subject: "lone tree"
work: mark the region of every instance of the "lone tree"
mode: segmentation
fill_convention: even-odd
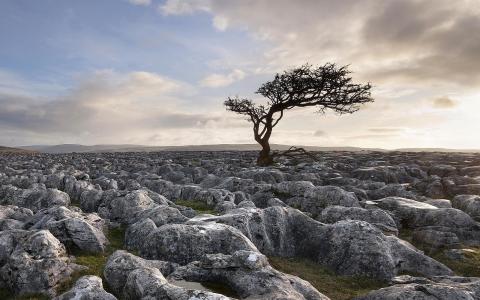
[[[358,84],[352,83],[351,73],[346,66],[339,67],[331,62],[319,67],[314,67],[308,64],[286,71],[281,74],[276,74],[273,80],[265,83],[255,92],[269,99],[266,105],[258,105],[248,99],[234,98],[229,97],[224,103],[227,110],[248,116],[247,120],[253,123],[254,138],[263,147],[257,160],[257,164],[261,166],[271,165],[274,157],[283,153],[272,153],[269,142],[273,129],[283,117],[285,111],[295,108],[316,106],[321,114],[329,109],[339,114],[350,114],[359,110],[361,104],[374,101],[370,91],[371,87],[370,83],[364,84]],[[292,148],[286,152],[292,152],[300,150],[306,152],[302,149]]]

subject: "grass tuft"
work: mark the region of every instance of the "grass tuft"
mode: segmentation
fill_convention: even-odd
[[[214,215],[219,214],[212,207],[200,201],[190,200],[184,200],[180,199],[175,201],[175,204],[183,206],[192,208],[193,209],[199,213],[212,214]]]
[[[398,237],[409,242],[417,248],[423,251],[427,255],[449,267],[455,274],[459,276],[472,277],[480,277],[480,248],[464,246],[459,248],[467,249],[472,251],[466,251],[464,255],[466,259],[458,260],[451,259],[444,254],[444,249],[437,249],[425,248],[424,246],[417,243],[413,243],[412,239],[412,235],[413,231],[409,230],[402,229]]]
[[[292,195],[288,193],[285,193],[273,190],[272,193],[275,197],[283,201],[284,200],[285,200],[292,197]]]
[[[109,256],[115,251],[123,248],[125,232],[126,228],[122,226],[118,228],[113,228],[108,231],[107,238],[110,243],[104,253],[93,253],[81,251],[73,251],[73,254],[76,258],[75,264],[76,263],[87,267],[88,269],[76,272],[72,275],[70,280],[63,282],[57,289],[57,294],[59,295],[71,289],[77,280],[81,277],[87,275],[94,275],[102,278],[104,282],[103,271]],[[105,283],[104,287],[108,292],[108,287]]]
[[[439,252],[432,255],[432,258],[444,264],[448,267],[458,275],[468,277],[480,277],[480,248],[468,248],[466,247],[462,249],[466,249],[473,250],[470,252],[464,252],[465,259],[459,260],[454,260],[447,257],[443,252]]]
[[[366,294],[373,290],[387,286],[385,284],[368,278],[357,276],[339,276],[328,270],[316,263],[306,259],[274,257],[269,257],[270,264],[276,269],[285,273],[297,276],[309,282],[320,292],[332,299],[341,300],[353,299],[355,297]]]

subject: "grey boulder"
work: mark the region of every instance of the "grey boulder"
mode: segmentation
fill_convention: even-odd
[[[412,299],[419,300],[471,300],[480,299],[480,279],[471,277],[470,278],[460,277],[435,277],[430,279],[407,276],[400,276],[394,280],[397,284],[368,293],[367,295],[355,298],[355,300],[408,300]]]
[[[258,251],[251,241],[246,237],[237,229],[227,225],[214,223],[208,223],[199,225],[181,224],[169,224],[161,226],[153,230],[147,235],[143,236],[144,241],[138,243],[140,254],[145,257],[152,259],[166,260],[182,264],[186,264],[192,261],[198,260],[206,254],[213,254],[218,253],[229,254],[239,250],[245,250]]]
[[[235,252],[230,255],[220,254],[208,254],[199,261],[177,268],[173,273],[168,276],[168,279],[183,280],[197,282],[218,282],[228,286],[239,295],[240,299],[265,299],[272,300],[276,299],[291,300],[327,300],[328,298],[319,292],[309,283],[297,277],[277,271],[270,266],[267,259],[264,255],[257,252],[240,250]]]
[[[471,216],[474,220],[479,221],[480,221],[480,196],[478,195],[458,195],[453,198],[452,202],[452,206],[465,212]]]
[[[91,275],[87,275],[82,277],[77,280],[73,288],[70,290],[53,299],[55,300],[116,300],[117,298],[104,290],[101,278],[96,276]]]
[[[11,205],[5,206],[0,206],[0,231],[14,229],[22,229],[25,223],[29,218],[33,216],[33,212],[29,209],[15,206]]]
[[[98,210],[100,216],[119,222],[128,224],[134,222],[136,215],[146,210],[156,207],[157,205],[149,196],[148,191],[144,190],[136,190],[132,191],[125,195],[116,197],[107,201],[102,202]]]
[[[220,216],[197,216],[186,223],[201,226],[218,223],[227,224],[239,229],[263,254],[286,257],[301,257],[310,259],[341,275],[356,275],[369,277],[385,281],[389,280],[399,273],[408,271],[420,273],[427,276],[452,274],[451,270],[440,263],[426,256],[411,245],[393,236],[386,236],[378,229],[369,223],[355,220],[341,221],[331,224],[324,224],[314,220],[298,210],[276,206],[263,209],[237,209]]]
[[[43,208],[46,208],[58,205],[62,205],[66,206],[70,205],[70,199],[69,195],[56,189],[46,188],[42,185],[36,185],[28,189],[22,189],[11,186],[3,186],[0,192],[0,198],[3,198],[2,203],[4,205],[15,205],[15,206],[27,208],[35,212]]]
[[[36,293],[40,293],[53,296],[56,288],[60,283],[68,279],[73,272],[80,269],[80,266],[73,264],[67,256],[65,248],[49,231],[45,230],[36,231],[14,230],[0,232],[0,277],[5,287],[19,295]]]
[[[365,221],[373,225],[378,228],[382,231],[388,233],[398,234],[398,230],[394,220],[388,213],[380,209],[372,209],[370,210],[362,208],[356,207],[330,206],[323,210],[321,214],[317,219],[321,222],[328,223],[334,223],[343,220],[358,220]]]
[[[103,232],[104,222],[97,214],[88,214],[74,211],[62,206],[57,206],[47,209],[41,210],[28,221],[25,226],[31,229],[47,229],[66,246],[70,249],[78,249],[90,252],[103,252],[108,242]]]

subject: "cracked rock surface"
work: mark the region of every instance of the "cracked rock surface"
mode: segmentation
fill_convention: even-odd
[[[357,299],[480,299],[479,278],[456,276],[452,270],[413,245],[423,245],[422,249],[441,250],[458,259],[462,247],[480,247],[480,155],[455,153],[349,152],[322,152],[320,161],[281,159],[272,167],[255,166],[256,152],[192,152],[44,154],[0,156],[0,286],[15,295],[41,294],[62,299],[330,299],[307,281],[274,268],[268,261],[268,256],[309,261],[337,276],[361,276],[383,283],[385,287],[371,292]],[[73,261],[79,256],[104,257],[103,277],[86,275],[73,282],[71,276],[84,269]],[[108,232],[116,228],[125,228],[122,250],[112,251]],[[69,291],[57,293],[59,286],[70,281]],[[408,232],[411,243],[402,239]]]

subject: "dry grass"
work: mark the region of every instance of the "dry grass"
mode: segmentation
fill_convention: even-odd
[[[276,269],[283,272],[297,276],[309,282],[320,292],[332,299],[339,300],[347,300],[362,295],[367,294],[369,291],[381,288],[385,286],[383,283],[367,278],[355,276],[339,276],[328,270],[316,263],[305,259],[292,258],[270,257],[269,260],[271,265]]]
[[[204,203],[200,201],[188,200],[184,200],[180,199],[176,201],[175,200],[175,204],[191,208],[195,210],[196,212],[200,213],[211,214],[215,215],[218,214],[213,208]]]
[[[470,247],[466,246],[460,248],[472,250],[464,253],[465,259],[461,260],[456,260],[448,258],[444,253],[444,249],[426,249],[421,245],[412,242],[412,230],[402,230],[398,237],[409,242],[429,256],[442,263],[454,271],[456,275],[470,277],[480,277],[480,248]]]
[[[78,251],[72,253],[76,258],[76,263],[87,267],[89,269],[79,271],[72,275],[71,279],[60,285],[57,290],[57,294],[59,295],[71,289],[77,280],[81,277],[87,275],[94,275],[103,278],[103,270],[107,261],[109,256],[115,251],[123,248],[125,229],[123,226],[118,228],[114,228],[109,230],[107,237],[110,243],[104,253],[93,253]],[[108,291],[108,288],[105,284],[104,288]]]
[[[473,251],[464,253],[465,259],[461,260],[453,260],[447,257],[443,252],[439,252],[432,255],[432,258],[436,259],[436,260],[441,262],[447,266],[454,271],[457,275],[461,276],[472,277],[480,277],[480,248],[469,248],[465,247],[465,248]]]

